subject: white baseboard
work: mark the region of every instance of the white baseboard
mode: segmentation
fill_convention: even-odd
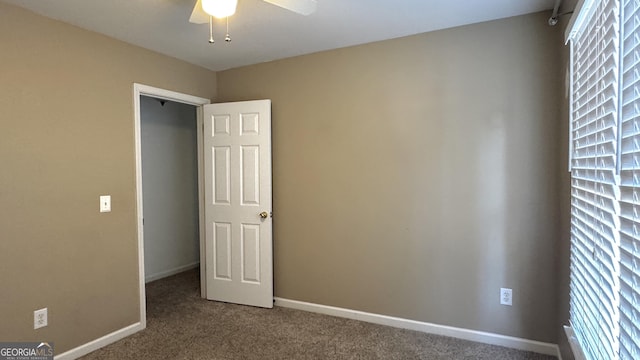
[[[199,267],[200,263],[199,261],[193,263],[171,269],[154,274],[145,274],[145,283],[147,283],[167,277],[189,270]]]
[[[146,327],[141,323],[139,322],[126,327],[106,335],[100,338],[60,354],[54,356],[54,360],[71,360],[76,359],[89,353],[113,343],[144,329]]]
[[[529,351],[554,356],[560,356],[559,347],[555,344],[507,336],[491,333],[447,326],[394,317],[335,307],[280,298],[275,297],[275,305],[290,308],[361,321],[417,331],[467,340],[512,348],[525,351]]]

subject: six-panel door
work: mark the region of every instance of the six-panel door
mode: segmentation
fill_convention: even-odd
[[[205,194],[207,299],[271,308],[273,304],[272,223],[271,174],[271,100],[204,105],[204,148]]]

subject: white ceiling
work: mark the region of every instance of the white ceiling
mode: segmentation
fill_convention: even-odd
[[[0,0],[12,4],[29,9],[39,14],[91,30],[216,71],[336,48],[382,40],[551,9],[555,1],[549,0],[318,0],[318,12],[305,17],[259,0],[239,0],[237,12],[230,20],[231,43],[224,43],[225,23],[216,24],[213,32],[217,42],[211,46],[208,42],[208,24],[195,25],[188,22],[195,0]]]

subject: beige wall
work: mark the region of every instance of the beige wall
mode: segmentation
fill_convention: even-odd
[[[560,154],[559,116],[561,73],[557,42],[559,29],[546,26],[549,13],[545,12],[250,66],[218,73],[219,102],[267,98],[273,99],[275,296],[556,343],[557,309],[556,249],[559,235],[559,163],[567,158]],[[499,306],[499,287],[513,287],[514,307]]]
[[[213,99],[216,94],[216,78],[213,72],[87,31],[35,15],[15,7],[0,3],[0,340],[54,340],[57,354],[139,321],[137,241],[136,236],[134,146],[132,84],[136,82]],[[50,325],[43,329],[33,331],[33,310],[48,306]],[[98,196],[102,194],[112,194],[113,213],[98,214]]]

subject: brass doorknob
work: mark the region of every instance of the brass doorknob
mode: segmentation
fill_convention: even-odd
[[[262,219],[266,219],[268,216],[268,212],[264,211],[259,214],[259,215]]]

